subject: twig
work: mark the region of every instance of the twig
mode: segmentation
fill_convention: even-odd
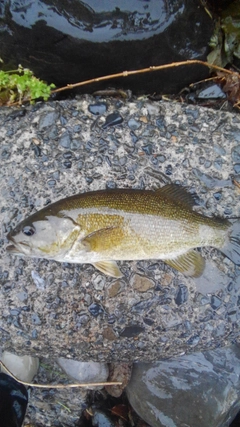
[[[67,388],[88,387],[101,386],[116,385],[120,385],[123,383],[121,382],[107,382],[87,383],[73,383],[64,385],[64,384],[53,385],[49,384],[38,384],[26,382],[19,379],[15,376],[12,373],[0,359],[0,366],[14,379],[18,382],[26,386],[28,386],[40,388],[62,389]]]
[[[118,73],[100,77],[73,84],[69,84],[61,88],[55,89],[51,91],[52,94],[71,89],[90,84],[117,78],[123,77],[127,77],[133,75],[140,74],[172,68],[181,66],[186,65],[190,65],[199,64],[208,67],[208,68],[224,72],[228,74],[238,74],[238,73],[223,68],[200,60],[187,60],[185,61],[175,62],[170,64],[166,64],[157,66],[152,66],[138,70],[129,71],[125,71]]]
[[[234,179],[233,180],[234,185],[238,187],[239,190],[240,188],[240,183]]]

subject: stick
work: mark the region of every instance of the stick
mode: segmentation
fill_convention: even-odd
[[[23,381],[19,379],[15,376],[12,373],[0,359],[0,365],[13,379],[22,384],[26,386],[28,386],[40,388],[45,388],[62,389],[67,388],[88,387],[101,386],[116,385],[120,385],[123,383],[121,382],[108,382],[88,383],[73,383],[64,385],[64,384],[53,385],[49,384],[38,384],[30,383]]]
[[[190,65],[199,64],[208,67],[208,68],[224,72],[228,74],[235,74],[239,75],[238,73],[223,68],[200,60],[187,60],[185,61],[175,62],[170,64],[166,64],[157,66],[152,66],[138,70],[129,71],[125,71],[118,73],[100,77],[73,84],[69,84],[66,86],[51,91],[52,94],[86,85],[103,81],[121,77],[125,77],[133,75],[162,70],[181,66],[186,65]]]

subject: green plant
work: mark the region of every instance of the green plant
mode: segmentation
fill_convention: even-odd
[[[20,104],[25,101],[30,101],[32,104],[37,98],[42,98],[46,101],[50,97],[52,88],[56,88],[54,84],[47,85],[47,84],[35,77],[32,71],[19,65],[18,70],[6,71],[0,70],[0,105],[10,105],[16,103]]]

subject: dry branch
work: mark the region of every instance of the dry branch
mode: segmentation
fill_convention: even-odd
[[[116,385],[120,385],[123,383],[119,382],[113,382],[83,383],[73,383],[64,385],[64,384],[53,385],[49,384],[38,384],[26,382],[19,379],[8,369],[4,363],[0,360],[0,365],[13,379],[22,384],[26,386],[28,386],[40,388],[63,389],[68,388],[72,388],[83,387],[81,388],[88,387],[103,386]]]

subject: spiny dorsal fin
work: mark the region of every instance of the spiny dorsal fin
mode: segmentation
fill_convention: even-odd
[[[175,201],[188,206],[188,207],[192,207],[196,205],[196,201],[193,195],[192,195],[184,188],[176,184],[168,184],[163,187],[155,191],[159,194],[159,195],[167,197]]]
[[[197,252],[194,250],[190,250],[184,254],[179,256],[176,258],[169,260],[162,260],[169,265],[182,273],[186,276],[195,277],[199,277],[203,273],[205,266],[205,261],[204,259],[199,252]]]

